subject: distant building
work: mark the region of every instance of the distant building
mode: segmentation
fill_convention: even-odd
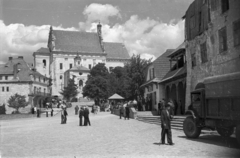
[[[101,24],[97,24],[97,33],[87,32],[71,31],[53,30],[52,27],[50,29],[48,43],[48,48],[42,48],[33,53],[34,59],[34,64],[36,69],[41,73],[52,79],[52,95],[60,96],[59,92],[63,89],[64,86],[67,86],[68,80],[70,78],[75,78],[75,83],[78,85],[79,91],[78,99],[82,97],[82,87],[84,86],[87,79],[90,69],[99,63],[105,63],[105,65],[109,71],[113,68],[117,66],[121,66],[123,67],[125,63],[129,61],[130,57],[125,47],[122,43],[115,43],[103,42],[101,31]]]
[[[186,101],[186,105],[190,105],[190,92],[200,87],[204,86],[203,82],[206,77],[231,73],[240,72],[240,57],[239,59],[240,51],[240,0],[195,0],[189,7],[184,17],[185,19],[186,54],[187,58],[187,78]]]
[[[146,81],[142,86],[141,84],[141,88],[144,88],[144,97],[146,101],[146,98],[150,98],[151,99],[151,103],[150,110],[158,109],[158,105],[157,105],[159,101],[166,97],[164,84],[161,83],[161,81],[170,69],[170,63],[168,59],[168,56],[172,53],[174,49],[167,49],[166,51],[155,60],[154,59],[153,63],[146,68]]]
[[[34,106],[41,107],[43,107],[43,103],[46,98],[50,96],[49,80],[50,79],[36,71],[32,66],[27,64],[24,60],[22,56],[17,57],[19,58],[15,58],[9,57],[9,61],[5,64],[0,65],[0,105],[4,104],[8,105],[8,101],[11,96],[17,93],[26,96],[26,101],[30,102],[29,103],[29,104],[30,105],[23,109],[22,108],[22,112],[30,112],[30,108]],[[12,113],[13,109],[6,106],[7,108],[7,113]]]

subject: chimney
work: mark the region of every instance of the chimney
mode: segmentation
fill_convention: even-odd
[[[18,56],[18,59],[23,59],[23,56]]]
[[[9,61],[11,61],[13,58],[14,57],[9,57]]]

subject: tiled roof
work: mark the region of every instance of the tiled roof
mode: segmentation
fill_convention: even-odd
[[[38,55],[50,56],[50,52],[48,48],[41,47],[41,48],[37,50],[37,51],[33,53],[33,56]]]
[[[96,53],[103,53],[100,43],[98,34],[96,33],[85,32],[75,31],[69,31],[57,30],[53,30],[53,34],[55,37],[55,51],[75,52],[79,52]]]
[[[169,71],[164,77],[161,82],[164,82],[174,78],[178,77],[182,75],[186,75],[187,72],[186,65],[184,67],[177,69],[173,71]]]
[[[159,79],[160,80],[164,79],[163,78],[167,73],[170,69],[170,64],[168,56],[175,50],[173,49],[167,49],[165,53],[164,53],[160,56],[153,62],[155,73],[155,77]]]
[[[36,51],[37,52],[48,52],[49,53],[50,52],[48,48],[41,47],[41,48]]]
[[[130,57],[127,50],[123,44],[121,43],[116,43],[104,42],[104,45],[105,51],[107,55],[107,59],[130,59]]]
[[[18,69],[20,70],[17,74],[17,78],[19,79],[14,79],[11,81],[16,81],[14,80],[21,81],[31,81],[31,79],[30,74],[34,74],[38,76],[42,76],[44,77],[43,75],[36,71],[32,71],[28,64],[22,59],[20,58],[16,58],[11,60],[10,60],[4,65],[5,66],[1,65],[0,70],[0,75],[3,74],[9,74],[14,75],[14,65],[18,64]]]

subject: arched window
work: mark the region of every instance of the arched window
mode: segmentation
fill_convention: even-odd
[[[60,75],[60,79],[62,79],[62,75]]]
[[[45,69],[46,65],[46,61],[47,60],[43,59],[43,66]]]

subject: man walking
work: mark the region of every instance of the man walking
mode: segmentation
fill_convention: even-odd
[[[89,118],[89,111],[87,107],[85,107],[84,112],[84,126],[88,126],[87,125],[91,126]]]
[[[165,144],[165,136],[167,133],[167,140],[169,145],[174,145],[174,143],[172,141],[171,123],[171,119],[173,118],[171,108],[170,110],[170,106],[171,105],[167,104],[165,109],[162,110],[161,117],[161,125],[162,129],[161,138],[161,143],[164,144]]]
[[[124,117],[124,107],[125,106],[121,105],[120,110],[120,120],[123,115]]]
[[[85,108],[81,107],[79,113],[79,120],[80,118],[79,126],[80,126],[84,125],[82,124],[84,115],[84,109]]]
[[[64,111],[64,124],[66,124],[67,120],[67,114],[68,116],[67,109],[65,106]]]

